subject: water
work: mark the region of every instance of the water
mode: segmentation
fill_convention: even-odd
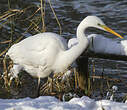
[[[52,5],[55,10],[55,11],[60,22],[62,27],[62,36],[68,39],[75,37],[76,29],[81,20],[87,16],[88,15],[95,15],[99,17],[111,28],[122,35],[125,36],[127,31],[127,10],[126,5],[127,7],[127,1],[125,0],[52,0]],[[103,60],[105,59],[94,59],[95,61],[95,65],[96,69],[95,73],[99,75],[103,72],[105,76],[109,76],[109,77],[118,79],[119,80],[123,80],[118,83],[116,83],[119,89],[119,93],[126,93],[127,91],[127,85],[126,87],[127,81],[126,82],[127,74],[127,70],[126,65],[127,67],[127,62],[125,61]],[[46,16],[45,20],[47,29],[45,30],[54,32],[59,33],[59,28],[49,6],[48,1],[46,4]],[[13,2],[11,6],[12,8],[21,9],[31,5],[40,5],[40,3],[36,0],[28,0],[22,1],[24,0],[20,0],[18,1],[14,0],[11,2]],[[23,22],[21,21],[15,21],[15,29],[16,31],[14,35],[15,39],[20,36],[21,36],[24,31],[25,31],[28,24],[29,24],[27,20]],[[1,35],[0,41],[4,41],[9,39],[10,35],[10,29],[11,31],[10,25],[4,25],[4,27],[0,29],[0,37]],[[5,11],[8,10],[7,0],[1,0],[0,3],[0,10],[1,10],[0,14],[1,14]],[[111,38],[116,39],[116,37],[108,33],[100,31],[95,31],[95,33],[98,33],[103,34],[107,37]],[[38,33],[32,30],[25,33],[25,36],[29,36]],[[24,19],[24,17],[27,17],[33,13],[36,9],[37,8],[33,8],[33,9],[28,11],[28,14],[30,14],[20,18]],[[7,46],[8,45],[4,45],[4,46],[0,44],[0,53],[3,49],[3,48]],[[88,32],[89,34],[94,32]],[[90,63],[91,65],[91,61],[90,59]],[[40,24],[39,27],[41,27]]]

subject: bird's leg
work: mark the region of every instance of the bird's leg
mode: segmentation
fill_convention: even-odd
[[[37,92],[38,92],[37,95],[38,98],[40,94],[40,78],[39,76],[38,81]]]

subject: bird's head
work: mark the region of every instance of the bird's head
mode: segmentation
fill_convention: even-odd
[[[98,29],[106,31],[111,33],[121,38],[122,40],[123,38],[123,37],[108,27],[107,27],[101,19],[95,16],[87,16],[84,20],[86,25],[87,23],[87,26],[92,27],[98,28]]]

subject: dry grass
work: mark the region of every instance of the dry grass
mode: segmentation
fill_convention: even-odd
[[[11,5],[9,1],[9,10],[0,15],[0,29],[1,29],[6,25],[10,25],[10,35],[9,39],[4,41],[0,42],[0,44],[4,45],[6,44],[5,50],[0,53],[0,57],[2,58],[3,62],[3,66],[4,76],[3,74],[4,84],[8,91],[11,86],[12,80],[10,78],[12,77],[8,75],[8,74],[13,65],[13,63],[10,59],[6,59],[6,57],[5,55],[8,50],[10,47],[12,45],[18,42],[23,39],[25,33],[30,33],[28,32],[33,31],[37,33],[44,32],[46,31],[46,26],[45,22],[46,10],[47,5],[45,0],[40,0],[40,5],[38,6],[33,5],[23,9],[11,9],[10,6]],[[77,73],[75,69],[75,72],[71,72],[76,74],[68,77],[67,76],[65,80],[62,80],[63,78],[64,73],[56,74],[51,78],[48,79],[48,80],[41,88],[40,94],[43,95],[56,95],[65,93],[76,90],[78,87],[78,78]],[[20,22],[24,22],[28,21],[28,25],[23,33],[15,39],[14,37],[15,35],[15,31],[17,27],[16,28],[15,23],[17,23],[17,21]],[[55,18],[59,28],[59,34],[62,34],[62,30],[61,25],[57,16],[54,9],[53,10],[52,4],[50,0],[48,0],[48,3],[51,10]],[[26,17],[22,19],[22,15],[23,17],[26,13],[27,15],[28,10],[32,9],[33,7],[37,9],[29,16],[26,16]],[[12,81],[15,81],[17,84],[15,85],[21,84],[20,80],[16,79]]]
[[[65,95],[69,93],[74,94],[77,96],[81,96],[86,95],[83,93],[85,92],[81,90],[78,85],[79,85],[77,80],[75,80],[75,78],[78,79],[76,78],[77,76],[77,70],[74,68],[70,68],[70,72],[71,71],[69,75],[65,75],[66,73],[67,72],[55,74],[51,77],[49,77],[46,83],[41,86],[40,91],[40,95],[51,95],[56,97],[60,99],[61,101],[62,99]],[[70,97],[69,96],[65,97],[68,101],[71,97],[72,98],[76,96],[72,96]]]
[[[9,25],[10,25],[10,35],[9,39],[4,41],[0,42],[1,45],[5,45],[6,43],[6,45],[5,49],[1,52],[0,51],[0,56],[3,60],[3,68],[4,66],[3,70],[5,74],[4,75],[5,84],[6,88],[9,82],[8,73],[9,70],[7,68],[9,67],[7,67],[5,55],[8,50],[10,47],[12,45],[18,42],[22,39],[23,39],[24,36],[23,36],[25,33],[29,33],[29,31],[35,31],[36,33],[45,32],[46,30],[45,19],[46,11],[45,11],[47,7],[46,5],[46,1],[44,0],[40,0],[40,4],[39,6],[35,5],[32,5],[27,7],[23,9],[11,9],[11,2],[12,1],[8,0],[8,11],[5,12],[0,15],[0,29],[4,28],[4,26]],[[17,37],[16,39],[14,38],[15,34],[15,32],[16,28],[15,23],[20,22],[25,22],[28,21],[29,25],[27,26],[25,30],[21,35],[21,36]],[[61,26],[54,9],[53,8],[50,0],[48,0],[49,6],[50,7],[52,12],[53,12],[54,17],[55,17],[57,22],[60,29],[60,35],[62,31]],[[32,8],[34,8],[36,9],[30,16],[26,16],[26,18],[22,19],[22,16],[25,16],[27,14],[28,10],[32,10]],[[8,66],[10,67],[9,64]],[[41,24],[41,28],[40,26]]]

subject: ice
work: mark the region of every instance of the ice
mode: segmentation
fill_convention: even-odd
[[[92,34],[87,37],[89,41],[89,48],[88,48],[89,50],[94,52],[97,53],[109,54],[120,55],[125,55],[126,57],[127,53],[127,39],[126,35],[124,38],[126,39],[120,40],[116,40],[104,37],[104,36],[97,34]],[[73,38],[69,40],[68,44],[68,48],[72,48],[71,47],[78,44],[78,42],[77,38]]]

